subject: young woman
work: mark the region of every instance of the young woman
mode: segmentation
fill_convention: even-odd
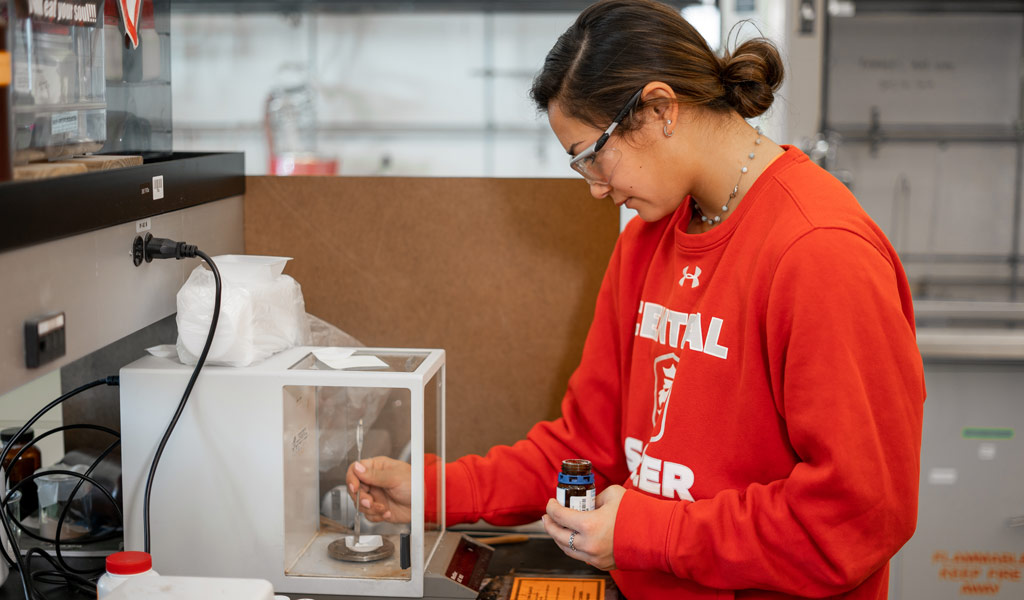
[[[559,420],[537,424],[523,441],[448,465],[446,494],[448,523],[483,519],[498,524],[524,523],[542,516],[547,531],[568,555],[609,571],[627,598],[776,598],[836,596],[873,599],[886,597],[889,559],[913,535],[916,519],[924,383],[909,286],[895,251],[848,190],[796,148],[777,145],[745,121],[767,111],[783,77],[779,53],[767,39],[753,39],[720,58],[676,11],[651,0],[608,0],[588,7],[558,40],[533,84],[532,96],[593,195],[639,211],[621,235],[602,284],[580,365],[570,380]],[[408,519],[408,466],[377,458],[351,468],[348,483],[369,493],[362,510],[373,520]],[[572,511],[550,498],[562,459],[579,457],[591,460],[600,492],[594,512]]]

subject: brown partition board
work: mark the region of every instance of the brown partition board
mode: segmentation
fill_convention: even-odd
[[[582,181],[546,179],[295,177],[247,177],[245,199],[245,244],[247,253],[294,257],[285,270],[301,284],[307,311],[343,329],[368,346],[445,348],[447,365],[447,450],[449,459],[469,453],[483,454],[493,445],[517,441],[539,420],[556,418],[569,376],[578,364],[601,280],[618,234],[618,211],[610,202],[593,199]]]

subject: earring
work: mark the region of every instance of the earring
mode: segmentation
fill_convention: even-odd
[[[674,130],[673,132],[669,132],[667,128],[668,126],[672,124],[672,120],[667,120],[667,122],[665,126],[663,126],[663,132],[666,137],[670,137],[674,134]]]

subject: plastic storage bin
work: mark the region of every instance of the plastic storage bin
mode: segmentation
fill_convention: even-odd
[[[104,73],[104,57],[102,0],[79,0],[73,3],[14,2],[15,18],[12,23],[13,95],[15,130],[15,165],[45,159],[53,160],[97,151],[103,147],[106,136],[106,87]]]

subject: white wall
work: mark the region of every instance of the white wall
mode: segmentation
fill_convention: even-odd
[[[448,13],[324,14],[314,16],[174,14],[171,21],[174,145],[176,151],[245,150],[247,173],[256,174],[267,171],[267,151],[263,125],[264,101],[272,87],[295,77],[295,65],[308,69],[309,80],[318,90],[319,152],[341,158],[341,174],[362,175],[384,172],[407,175],[571,177],[562,149],[528,98],[529,86],[551,45],[576,17],[570,13],[518,14]]]
[[[0,395],[0,428],[21,427],[34,415],[47,404],[61,395],[61,383],[59,369],[23,385],[5,394]],[[64,455],[64,441],[63,434],[55,434],[41,441],[37,446],[41,453],[43,466],[48,466],[60,460]],[[54,408],[34,424],[33,431],[36,436],[63,424],[61,407]]]
[[[341,159],[341,175],[392,174],[442,176],[572,177],[564,152],[527,95],[549,49],[575,18],[577,13],[492,14],[464,12],[444,13],[413,13],[286,15],[276,14],[172,14],[172,59],[174,148],[178,151],[245,150],[248,174],[267,173],[268,152],[263,122],[265,97],[276,84],[307,79],[318,90],[319,153]],[[718,38],[717,23],[707,24],[709,40]]]

